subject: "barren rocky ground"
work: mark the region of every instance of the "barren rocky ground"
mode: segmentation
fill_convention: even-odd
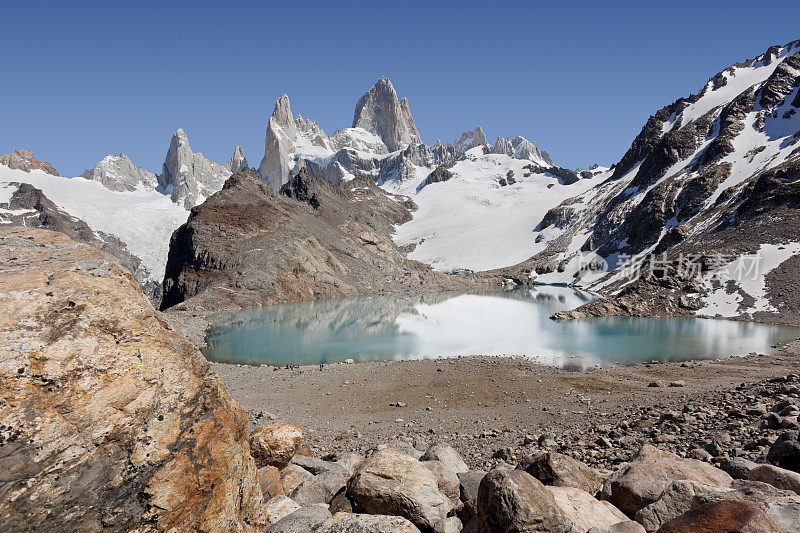
[[[610,469],[629,458],[643,442],[652,442],[685,456],[693,448],[711,448],[713,454],[691,453],[711,461],[711,456],[734,455],[756,459],[783,428],[797,425],[794,416],[772,421],[773,429],[767,427],[768,410],[783,399],[798,397],[800,382],[790,377],[797,372],[797,345],[788,345],[777,355],[760,355],[722,360],[617,367],[581,372],[544,367],[522,359],[483,357],[397,362],[379,362],[305,367],[275,370],[270,366],[252,367],[213,363],[212,367],[235,399],[249,411],[251,428],[274,418],[302,427],[308,443],[316,454],[346,451],[362,452],[395,438],[423,447],[434,441],[447,441],[455,447],[472,467],[489,467],[500,459],[509,461],[523,454],[544,449],[564,450],[593,466]]]

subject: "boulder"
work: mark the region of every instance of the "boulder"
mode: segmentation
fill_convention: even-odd
[[[457,474],[460,484],[460,494],[461,500],[465,501],[472,500],[477,498],[479,486],[481,481],[486,474],[486,471],[469,471]]]
[[[556,503],[567,517],[572,521],[573,527],[572,531],[584,533],[594,526],[607,527],[628,519],[621,511],[608,502],[595,499],[592,495],[585,491],[574,487],[560,487],[546,486],[547,490],[552,494]]]
[[[346,491],[340,491],[334,496],[329,505],[329,511],[333,514],[341,512],[351,513],[356,512],[356,505],[349,497]]]
[[[587,533],[646,533],[645,529],[637,522],[630,520],[626,520],[609,526],[601,527],[593,527],[588,530]]]
[[[759,465],[754,462],[741,457],[724,457],[718,467],[735,479],[747,479],[750,471],[751,470]]]
[[[800,432],[796,431],[788,431],[781,434],[775,442],[770,446],[767,456],[767,462],[779,467],[797,472],[800,472]]]
[[[302,507],[293,500],[283,495],[272,497],[265,505],[265,510],[269,524],[275,524],[284,517],[296,511]]]
[[[682,515],[667,522],[659,529],[657,533],[713,533],[724,532],[747,533],[782,533],[777,524],[759,508],[755,505],[748,502],[738,502],[725,500],[701,505],[690,510]]]
[[[431,460],[420,463],[427,469],[434,473],[437,479],[439,490],[449,498],[454,507],[460,500],[460,482],[458,476],[450,469],[446,467],[439,461]]]
[[[792,491],[800,495],[800,473],[795,472],[785,469],[770,465],[760,465],[749,472],[748,479],[752,481],[757,481],[769,484],[777,488]]]
[[[432,446],[421,456],[420,461],[436,460],[440,462],[455,473],[465,473],[470,470],[459,454],[450,444],[440,443]]]
[[[0,228],[0,389],[2,393],[0,520],[4,531],[63,531],[134,530],[146,523],[152,530],[260,531],[267,522],[255,466],[247,445],[247,413],[232,400],[198,349],[166,324],[141,291],[130,272],[111,256],[57,233],[39,229]]]
[[[369,514],[387,514],[403,516],[422,529],[431,529],[439,519],[446,517],[453,506],[448,497],[439,490],[439,482],[435,474],[411,457],[387,449],[375,453],[358,467],[347,485],[348,492],[355,502]]]
[[[251,454],[259,467],[267,465],[275,466],[280,469],[286,466],[291,460],[302,443],[303,436],[302,431],[294,426],[283,423],[276,423],[256,428],[249,436]]]
[[[616,473],[608,480],[609,500],[631,518],[641,509],[657,500],[661,494],[673,481],[688,480],[720,487],[728,487],[733,480],[727,473],[707,463],[698,460],[681,458],[674,454],[662,451],[648,444],[640,450],[627,467]]]
[[[334,461],[336,464],[344,468],[347,472],[348,479],[355,472],[355,468],[365,460],[364,456],[358,453],[352,452],[347,452],[335,455]]]
[[[398,516],[357,514],[345,513],[337,513],[331,518],[319,525],[314,531],[314,533],[419,533],[419,529],[406,519]]]
[[[724,500],[749,502],[758,506],[766,513],[786,532],[800,533],[800,497],[789,491],[783,491],[764,483],[736,479],[728,488],[717,487],[689,481],[681,480],[673,483],[664,491],[657,501],[640,510],[636,515],[636,520],[643,525],[648,532],[655,532],[666,522],[700,505]]]
[[[459,533],[462,531],[463,527],[462,523],[460,519],[456,517],[450,517],[441,519],[435,524],[433,529],[434,533]]]
[[[285,493],[287,494],[294,490],[299,485],[303,482],[312,478],[314,475],[298,465],[290,464],[283,469],[282,469],[280,474]]]
[[[329,504],[335,495],[345,487],[346,479],[339,472],[324,472],[303,482],[294,489],[289,495],[289,497],[302,505],[321,504]]]
[[[551,492],[540,482],[524,471],[501,468],[490,471],[481,482],[477,503],[478,519],[480,530],[485,533],[516,533],[527,532],[568,533],[572,531],[572,522],[564,513],[556,502]]]
[[[546,485],[562,487],[575,487],[594,495],[602,488],[602,478],[593,470],[579,461],[565,455],[554,452],[545,452],[530,457],[521,462],[518,468],[525,471]]]
[[[327,520],[331,518],[331,514],[325,507],[317,505],[310,505],[312,506],[303,507],[284,517],[279,520],[267,529],[265,533],[308,533],[313,531]]]
[[[275,496],[285,494],[285,490],[281,478],[280,472],[276,467],[267,465],[258,469],[257,473],[257,477],[264,499],[267,500]]]

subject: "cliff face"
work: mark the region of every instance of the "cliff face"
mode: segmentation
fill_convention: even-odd
[[[173,330],[159,317],[137,286],[130,272],[110,256],[58,233],[38,229],[0,228],[0,415],[0,522],[8,531],[48,531],[145,530],[261,531],[266,523],[262,511],[262,496],[247,443],[245,411],[231,399],[196,348]]]
[[[411,219],[409,208],[402,200],[381,190],[367,177],[337,184],[310,177],[303,170],[277,191],[250,169],[231,176],[221,191],[193,209],[188,221],[173,234],[164,283],[163,309],[179,305],[207,310],[253,306],[286,301],[365,294],[456,289],[465,287],[470,280],[433,272],[427,265],[409,260],[390,238],[393,226]]]

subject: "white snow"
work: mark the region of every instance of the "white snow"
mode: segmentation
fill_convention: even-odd
[[[11,198],[18,188],[16,185],[11,185],[7,183],[0,183],[0,204],[5,204],[10,202]],[[7,168],[6,166],[2,168]]]
[[[449,181],[431,184],[416,192],[416,187],[432,169],[419,168],[415,178],[401,183],[391,182],[384,185],[389,191],[409,195],[419,207],[412,220],[398,227],[395,237],[397,245],[417,244],[409,257],[430,264],[437,270],[466,268],[478,271],[513,265],[527,259],[544,247],[547,243],[535,243],[533,231],[549,209],[570,197],[582,194],[602,180],[602,174],[590,179],[583,179],[572,185],[561,185],[555,177],[545,174],[535,174],[525,177],[527,170],[522,167],[532,162],[513,158],[501,154],[475,155],[469,150],[470,157],[455,164],[450,170],[454,176]],[[498,183],[510,169],[514,171],[515,184],[502,187]]]
[[[757,253],[738,257],[722,267],[716,275],[718,280],[714,289],[714,273],[707,274],[703,283],[709,293],[702,299],[705,306],[696,313],[702,316],[714,316],[718,314],[724,317],[730,317],[762,311],[777,312],[766,297],[766,276],[786,260],[800,252],[800,242],[790,242],[782,245],[770,244],[761,244]],[[739,310],[743,297],[742,292],[754,298],[755,302],[752,306],[742,311]],[[727,289],[728,280],[733,280],[736,290],[729,294]]]
[[[117,192],[109,190],[97,182],[79,177],[69,178],[53,176],[37,170],[30,173],[0,165],[0,191],[7,191],[8,187],[3,185],[9,182],[21,182],[28,183],[42,190],[47,197],[67,213],[84,221],[95,231],[100,231],[116,236],[126,244],[130,253],[140,258],[149,272],[149,280],[163,281],[171,233],[187,220],[188,212],[181,205],[173,203],[169,197],[153,190],[148,190],[143,187],[131,192]]]

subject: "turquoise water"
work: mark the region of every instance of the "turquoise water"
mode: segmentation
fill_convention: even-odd
[[[538,286],[531,288],[463,294],[365,296],[355,298],[286,303],[214,315],[203,352],[209,360],[245,364],[313,364],[338,362],[351,358],[355,360],[388,360],[480,355],[523,356],[552,366],[584,368],[611,363],[629,363],[654,360],[675,361],[745,355],[752,352],[771,353],[771,345],[800,337],[800,329],[751,323],[708,319],[598,318],[575,321],[555,321],[548,319],[554,312],[571,309],[593,299],[592,295],[564,287]]]

